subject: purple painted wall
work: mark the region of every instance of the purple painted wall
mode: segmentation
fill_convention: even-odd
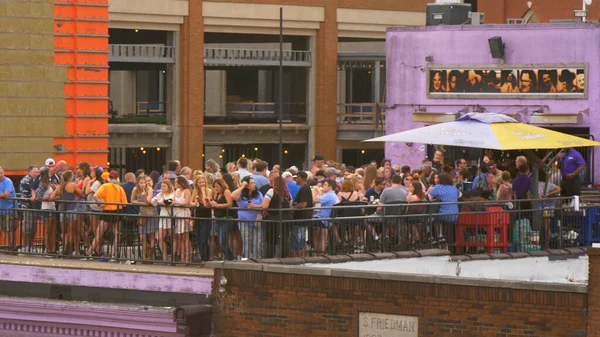
[[[600,128],[600,86],[598,73],[600,69],[600,24],[542,24],[538,25],[504,25],[413,27],[387,28],[387,90],[386,135],[423,126],[426,124],[412,122],[412,114],[418,105],[425,106],[428,112],[449,112],[456,113],[466,105],[481,105],[489,112],[515,111],[522,109],[526,106],[547,105],[549,114],[556,113],[575,113],[589,108],[589,115],[583,115],[580,125],[567,125],[573,127],[590,127],[590,133],[598,139]],[[506,47],[504,61],[505,65],[518,64],[588,63],[588,71],[586,78],[588,89],[588,98],[578,100],[538,99],[428,99],[426,93],[427,77],[424,71],[426,65],[425,56],[433,56],[432,66],[439,65],[500,64],[501,60],[493,59],[489,52],[488,38],[501,35]],[[387,158],[391,158],[394,164],[409,165],[413,168],[418,167],[426,154],[420,150],[421,144],[414,144],[411,148],[402,143],[388,143],[385,148]],[[595,149],[595,182],[600,181],[600,149]],[[529,114],[536,108],[529,107]],[[524,107],[513,107],[520,104]]]
[[[136,272],[135,267],[129,272],[121,272],[113,270],[99,270],[49,267],[45,266],[26,265],[0,264],[0,281],[25,282],[48,284],[55,284],[116,289],[126,289],[146,291],[173,292],[200,294],[211,294],[212,277],[197,275],[168,275],[170,274]]]

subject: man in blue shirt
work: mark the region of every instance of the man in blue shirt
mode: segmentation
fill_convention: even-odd
[[[259,190],[264,186],[269,184],[269,180],[266,177],[267,165],[264,161],[260,161],[255,165],[256,171],[256,172],[251,175],[251,176],[254,181],[256,185],[256,189]]]
[[[319,188],[313,188],[313,201],[321,204],[315,216],[315,218],[326,219],[331,217],[332,208],[330,207],[340,202],[335,192],[336,181],[327,179],[323,184],[321,191]],[[322,220],[319,222],[313,224],[315,225],[314,232],[314,248],[318,255],[325,255],[328,239],[328,233],[329,229],[332,225],[332,220]]]
[[[250,176],[251,174],[247,169],[248,162],[246,158],[242,157],[240,158],[239,158],[236,165],[237,165],[237,171],[240,177],[240,181],[241,180],[247,176]]]
[[[21,244],[21,251],[29,250],[33,249],[33,236],[35,235],[36,231],[38,217],[36,213],[29,211],[23,211],[22,230],[23,238]],[[32,183],[39,174],[39,170],[37,166],[31,165],[28,170],[28,174],[21,179],[20,184],[21,201],[20,206],[21,209],[31,209],[33,206],[31,198],[32,198]]]
[[[561,186],[561,195],[565,197],[579,195],[581,194],[581,181],[579,174],[586,168],[586,164],[581,153],[572,148],[564,149],[559,153],[559,163],[562,177]]]
[[[5,232],[9,249],[14,249],[14,233],[17,224],[16,219],[16,215],[13,209],[16,208],[16,200],[8,200],[16,198],[16,194],[13,183],[8,177],[5,177],[3,168],[0,166],[0,231]]]

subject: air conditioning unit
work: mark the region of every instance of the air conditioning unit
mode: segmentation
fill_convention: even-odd
[[[427,5],[426,16],[427,14],[426,23],[427,26],[445,25],[460,25],[468,23],[469,19],[469,14],[471,11],[471,4],[458,3],[448,4],[443,4],[431,3]]]
[[[481,25],[485,24],[485,17],[484,13],[478,12],[472,12],[471,15],[471,24],[474,25]]]

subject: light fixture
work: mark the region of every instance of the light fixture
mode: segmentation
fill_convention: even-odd
[[[227,280],[225,276],[221,276],[220,280],[220,284],[221,286],[225,286],[227,284]]]
[[[144,147],[140,147],[140,150],[143,151],[144,151]]]
[[[222,159],[224,157],[221,155],[219,155],[219,158]]]
[[[138,33],[140,31],[137,29],[135,29],[135,32]]]
[[[224,287],[220,286],[219,285],[218,291],[221,295],[222,294],[226,291]]]
[[[222,150],[222,153],[226,152],[225,151],[224,147]]]
[[[109,160],[106,164],[108,166],[112,165],[111,164]]]
[[[244,154],[242,154],[242,157],[245,158],[247,156]]]
[[[158,147],[157,146],[156,151],[160,152],[162,150],[160,149],[162,148]]]
[[[365,154],[366,151],[365,150],[361,150],[361,154]]]
[[[203,152],[202,157],[205,157],[205,154]]]
[[[288,154],[288,150],[284,150],[284,154]]]
[[[256,147],[255,146],[254,151],[258,151],[258,148]]]
[[[144,149],[143,154],[146,154],[148,152],[145,150]]]

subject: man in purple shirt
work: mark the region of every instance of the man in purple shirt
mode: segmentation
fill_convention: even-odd
[[[559,162],[562,176],[561,187],[561,196],[573,196],[581,194],[581,181],[579,174],[587,167],[583,157],[579,152],[572,148],[564,149],[559,153]]]
[[[519,166],[519,172],[517,176],[513,179],[512,183],[514,198],[519,200],[530,199],[532,195],[532,179],[529,175],[529,165],[525,163]],[[527,201],[519,201],[518,208],[521,209],[531,209],[531,202]]]

